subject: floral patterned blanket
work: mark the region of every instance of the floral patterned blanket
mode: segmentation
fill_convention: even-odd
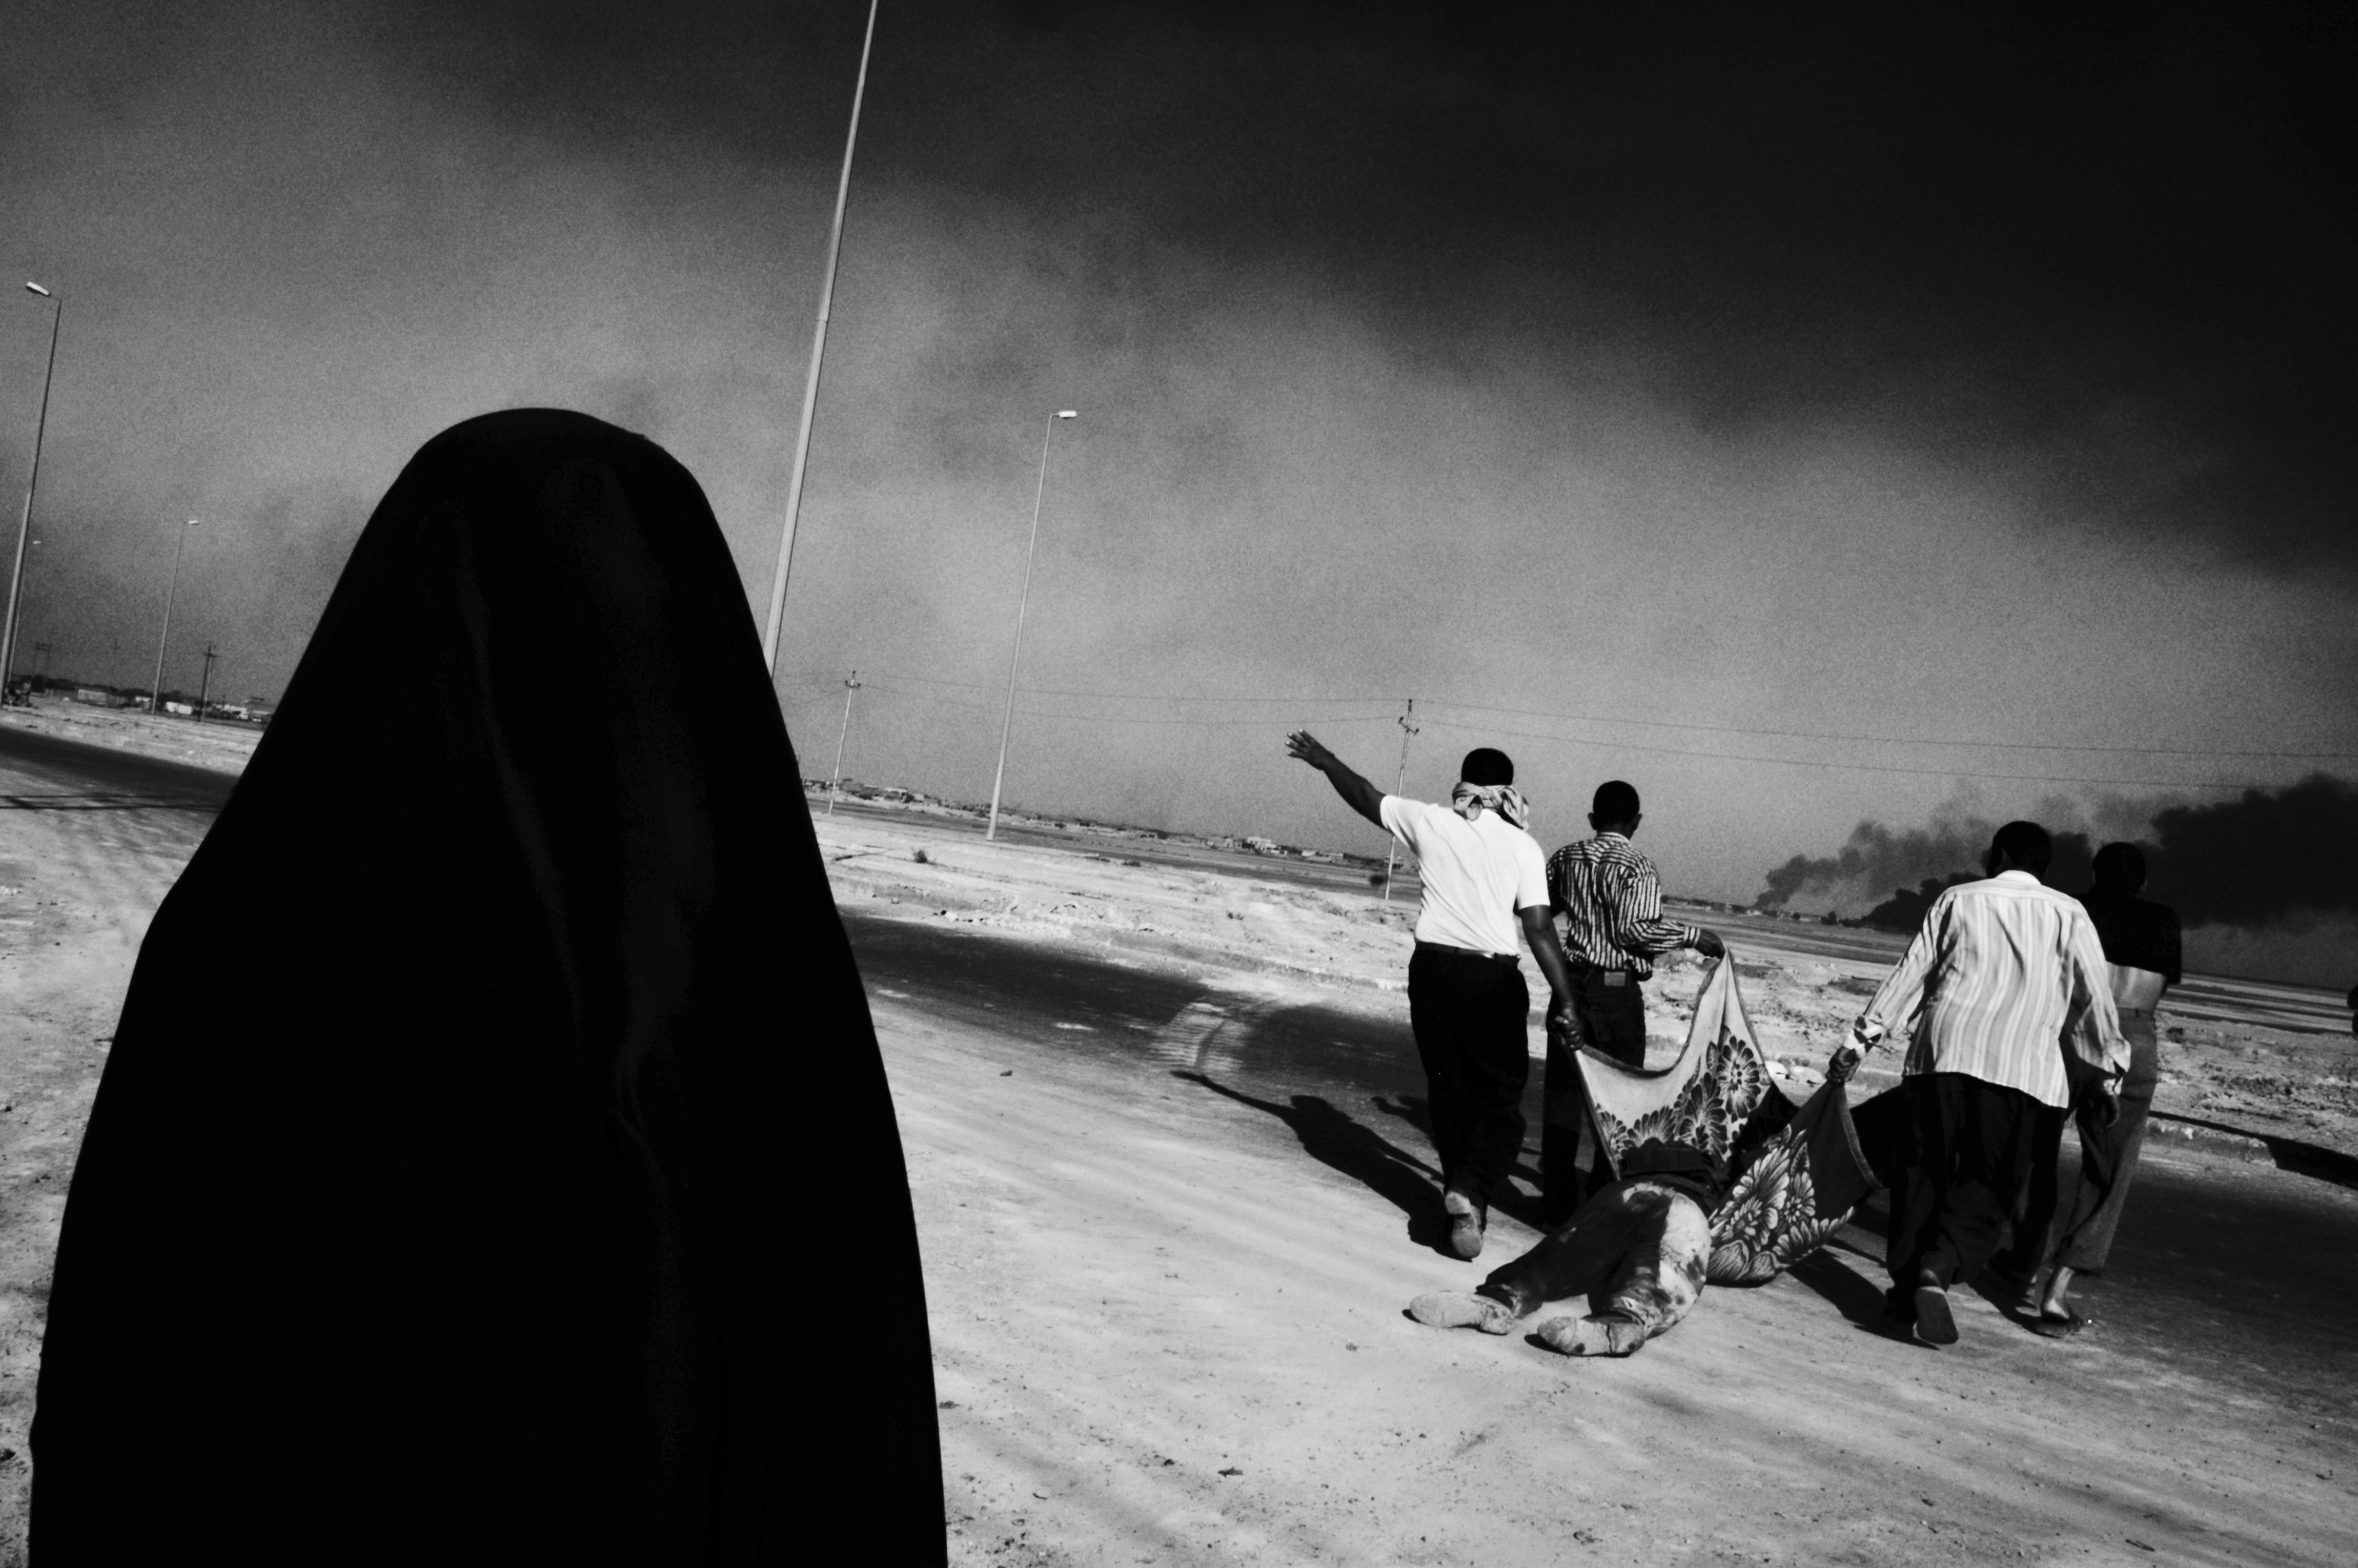
[[[1626,1153],[1651,1139],[1696,1148],[1729,1172],[1728,1194],[1712,1216],[1713,1249],[1706,1278],[1720,1284],[1761,1282],[1821,1247],[1878,1183],[1861,1150],[1844,1086],[1829,1082],[1798,1108],[1774,1084],[1746,1013],[1732,956],[1716,962],[1704,979],[1684,1048],[1675,1062],[1660,1069],[1632,1069],[1585,1048],[1577,1056],[1598,1143],[1618,1174]]]

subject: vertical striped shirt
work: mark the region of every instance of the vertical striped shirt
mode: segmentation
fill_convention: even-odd
[[[1697,943],[1701,928],[1668,921],[1661,916],[1659,874],[1652,863],[1620,833],[1604,833],[1560,849],[1547,864],[1547,879],[1552,911],[1565,915],[1564,946],[1574,962],[1602,968],[1627,970],[1641,979],[1651,977],[1650,956]]]
[[[2117,1085],[2130,1060],[2110,993],[2107,964],[2095,927],[2078,901],[2045,886],[2028,871],[2009,870],[1989,880],[1955,885],[1937,898],[1904,957],[1877,990],[1858,1022],[1873,1042],[1905,1026],[1911,1031],[1903,1074],[1958,1073],[2021,1091],[2052,1108],[2071,1103],[2064,1052]]]

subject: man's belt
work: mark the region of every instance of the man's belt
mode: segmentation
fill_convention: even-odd
[[[1584,979],[1593,976],[1598,978],[1607,988],[1639,983],[1639,978],[1633,970],[1622,968],[1609,968],[1573,957],[1571,965],[1575,978]]]
[[[1418,939],[1414,943],[1415,949],[1452,957],[1472,958],[1510,966],[1519,965],[1519,955],[1514,953],[1500,954]]]

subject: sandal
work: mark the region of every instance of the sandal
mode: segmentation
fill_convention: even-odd
[[[2029,1325],[2030,1331],[2041,1336],[2055,1339],[2069,1338],[2096,1322],[2093,1317],[2083,1314],[2067,1303],[2062,1316],[2050,1315],[2041,1310]]]
[[[1927,1345],[1944,1346],[1956,1343],[1959,1336],[1946,1291],[1938,1285],[1925,1284],[1914,1292],[1916,1333]]]

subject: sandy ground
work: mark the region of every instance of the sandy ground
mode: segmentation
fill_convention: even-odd
[[[1976,1297],[1961,1300],[1964,1343],[1939,1353],[1888,1341],[1858,1325],[1880,1278],[1855,1230],[1807,1273],[1752,1292],[1715,1291],[1675,1334],[1628,1363],[1572,1362],[1524,1342],[1420,1328],[1400,1310],[1419,1291],[1464,1286],[1479,1273],[1407,1240],[1401,1206],[1308,1153],[1278,1116],[1195,1084],[1063,1048],[1053,1034],[978,1031],[884,994],[876,998],[925,1250],[957,1563],[2348,1563],[2358,1560],[2358,1438],[2348,1357],[2307,1381],[2088,1337],[2058,1345],[2021,1335]],[[16,775],[0,792],[24,803],[0,817],[0,1566],[21,1561],[25,1449],[43,1305],[65,1183],[140,935],[206,823],[187,811],[87,808]],[[1122,852],[982,845],[921,827],[838,817],[821,831],[846,907],[1203,977],[1246,997],[1303,997],[1405,1017],[1397,982],[1407,917],[1345,890],[1123,861]],[[1807,1074],[1877,965],[1742,949],[1747,989],[1770,1049]],[[2358,1195],[2231,1160],[2175,1153],[2226,1191],[2299,1183],[2307,1203],[2358,1211]],[[1531,1239],[1502,1217],[1485,1269]],[[1422,1149],[1402,1132],[1407,1184]]]
[[[0,768],[10,808],[0,812],[0,1566],[22,1562],[23,1503],[29,1476],[26,1453],[49,1281],[69,1178],[137,947],[150,917],[200,840],[211,818],[197,813],[149,808],[117,809]]]
[[[1153,850],[1112,840],[1091,849],[984,843],[936,821],[844,816],[819,820],[838,896],[891,907],[914,916],[1203,973],[1236,971],[1301,979],[1333,993],[1401,993],[1413,903],[1405,897],[1388,909],[1363,887],[1330,874],[1320,882],[1233,875],[1234,859],[1219,870],[1140,860]],[[2261,1135],[2291,1138],[2358,1157],[2358,1044],[2348,1035],[2180,1014],[2166,996],[2160,1013],[2163,1076],[2155,1103],[2160,1112]],[[1772,923],[1725,921],[1707,909],[1672,907],[1674,917],[1722,926],[1736,957],[1747,1009],[1768,1054],[1797,1085],[1810,1086],[1897,956],[1898,940],[1881,941],[1890,956],[1837,957],[1801,950]],[[1659,982],[1650,989],[1650,1035],[1659,1050],[1674,1051],[1682,1037],[1702,968],[1692,954],[1672,954],[1658,966]],[[1868,1092],[1894,1080],[1896,1054],[1873,1057],[1860,1082]],[[1542,1039],[1534,1019],[1533,1054]]]
[[[956,1563],[2347,1563],[2358,1551],[2351,1478],[2358,1450],[2344,1396],[2255,1398],[2245,1385],[2094,1342],[2050,1345],[2008,1327],[1978,1298],[1963,1300],[1963,1344],[1937,1353],[1876,1336],[1852,1320],[1873,1310],[1876,1270],[1855,1251],[1831,1251],[1808,1285],[1788,1277],[1754,1292],[1714,1291],[1675,1333],[1627,1363],[1568,1361],[1524,1341],[1422,1329],[1401,1313],[1416,1292],[1468,1286],[1477,1271],[1406,1242],[1400,1210],[1305,1153],[1268,1116],[1181,1083],[944,1028],[887,1002],[880,1013],[925,1248]],[[2223,1164],[2220,1182],[2297,1179]],[[1509,1224],[1494,1238],[1501,1259],[1530,1238]]]

